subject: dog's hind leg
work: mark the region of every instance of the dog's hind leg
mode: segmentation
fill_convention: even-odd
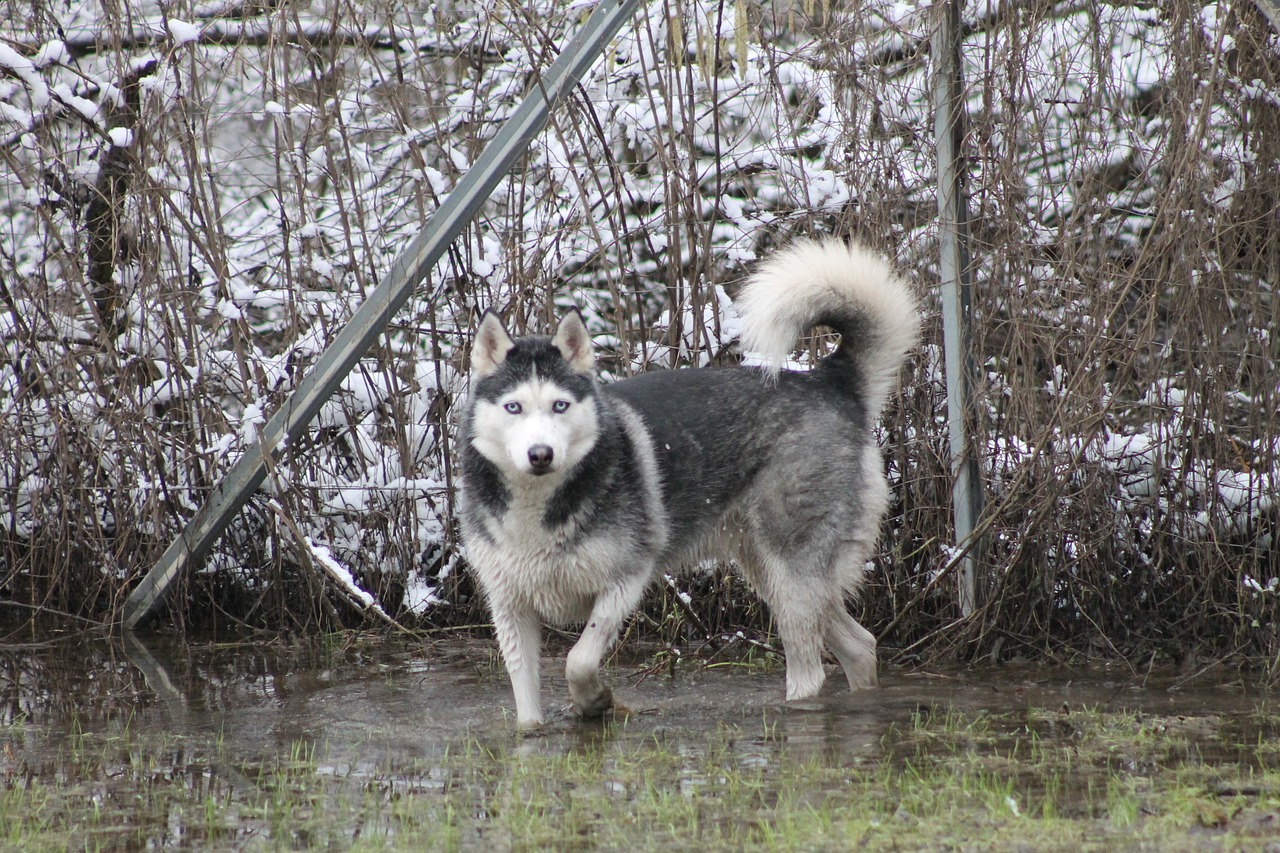
[[[540,655],[541,627],[538,615],[530,607],[490,599],[499,644],[512,685],[516,705],[518,725],[522,728],[534,727],[544,722],[540,697]]]
[[[860,690],[877,686],[876,638],[862,626],[840,605],[835,608],[828,622],[826,636],[827,646],[835,655],[843,668],[851,690]]]
[[[649,572],[631,577],[598,597],[593,605],[590,616],[580,637],[567,655],[566,674],[571,698],[579,712],[586,719],[600,718],[614,706],[611,690],[600,679],[599,668],[604,655],[615,640],[625,621],[638,605],[646,588]]]
[[[822,584],[804,583],[793,577],[786,563],[776,556],[764,557],[754,543],[742,542],[739,561],[744,577],[766,603],[772,615],[783,645],[786,668],[786,699],[790,701],[809,698],[818,694],[825,680],[821,657],[830,601],[818,589]]]
[[[781,597],[775,595],[768,601],[784,647],[786,670],[786,699],[790,701],[810,698],[818,694],[825,680],[825,673],[821,661],[824,632],[819,613],[807,607],[807,603],[787,596]]]

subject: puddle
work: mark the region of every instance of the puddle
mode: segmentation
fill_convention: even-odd
[[[811,811],[855,782],[896,803],[872,803],[889,817],[913,812],[903,778],[990,778],[1017,814],[1035,805],[1095,820],[1114,807],[1116,780],[1133,785],[1185,767],[1210,768],[1226,792],[1271,797],[1280,751],[1269,746],[1278,728],[1266,694],[1206,676],[1191,684],[1104,670],[1072,674],[1028,668],[952,674],[886,672],[879,690],[849,695],[834,674],[818,700],[785,705],[781,670],[729,665],[640,678],[641,665],[611,668],[616,695],[635,712],[624,724],[586,726],[556,706],[567,694],[557,657],[544,661],[544,694],[553,710],[551,725],[533,737],[515,733],[508,683],[490,643],[460,639],[415,645],[363,640],[345,648],[216,643],[185,644],[140,636],[112,642],[58,641],[0,648],[0,807],[0,838],[17,836],[98,849],[350,846],[355,843],[395,846],[432,821],[450,829],[427,845],[451,849],[520,847],[538,832],[513,820],[512,796],[536,817],[541,796],[562,821],[586,788],[609,804],[669,793],[690,802],[712,793],[727,810],[716,833],[774,833],[778,827],[734,810],[728,786],[754,784],[753,808],[778,817],[778,799],[798,795]],[[586,831],[587,847],[606,846],[597,803]],[[877,811],[865,823],[872,834],[880,824]],[[402,811],[416,801],[427,812]]]

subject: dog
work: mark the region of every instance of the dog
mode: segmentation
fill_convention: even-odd
[[[543,723],[539,669],[542,622],[585,626],[565,661],[570,698],[583,719],[599,718],[614,709],[613,696],[598,674],[603,657],[655,578],[714,555],[729,558],[770,609],[785,651],[787,701],[814,697],[824,682],[823,648],[835,654],[853,691],[877,685],[876,639],[847,612],[846,600],[858,590],[890,497],[873,424],[919,331],[919,308],[911,290],[882,257],[858,245],[802,239],[765,259],[743,285],[734,305],[741,318],[741,349],[759,356],[763,365],[660,370],[606,384],[596,382],[593,345],[580,312],[567,312],[552,335],[512,338],[497,315],[486,311],[475,334],[471,357],[471,393],[461,427],[460,523],[468,561],[485,596],[514,693],[518,726],[531,729]],[[839,332],[839,345],[810,371],[782,370],[798,338],[820,324]]]

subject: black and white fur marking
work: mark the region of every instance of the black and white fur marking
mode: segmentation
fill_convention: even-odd
[[[792,700],[815,696],[826,677],[820,658],[824,646],[836,656],[852,690],[876,685],[875,638],[847,613],[846,598],[857,590],[889,498],[872,427],[906,354],[918,338],[918,307],[910,290],[881,257],[858,246],[801,240],[763,262],[738,296],[743,348],[762,356],[765,366],[660,371],[606,385],[596,384],[592,344],[578,312],[563,317],[554,336],[512,339],[495,314],[487,312],[477,332],[472,355],[472,395],[463,427],[461,520],[469,559],[487,599],[515,695],[518,723],[525,728],[543,723],[539,671],[541,621],[585,626],[565,665],[571,698],[583,717],[598,717],[613,708],[612,693],[599,677],[600,661],[656,576],[715,554],[732,559],[773,613],[786,653],[786,698]],[[809,373],[780,370],[797,338],[819,323],[840,332],[840,347]]]

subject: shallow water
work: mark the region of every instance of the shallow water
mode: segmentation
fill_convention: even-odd
[[[713,735],[738,768],[775,763],[780,752],[827,767],[865,767],[920,753],[920,740],[897,736],[935,715],[987,721],[986,742],[1069,743],[1077,735],[1070,711],[1131,712],[1177,730],[1166,750],[1143,756],[1153,767],[1127,767],[1123,749],[1114,760],[1127,773],[1153,772],[1186,762],[1224,762],[1265,771],[1277,756],[1258,752],[1257,743],[1273,738],[1266,694],[1220,672],[1181,685],[1174,676],[1143,677],[1128,670],[1095,669],[1083,674],[1021,667],[967,672],[884,672],[880,689],[850,695],[834,672],[821,698],[786,705],[780,668],[686,665],[672,674],[642,676],[644,662],[614,664],[608,673],[618,698],[633,710],[623,725],[580,724],[562,705],[567,695],[558,656],[544,659],[544,690],[552,721],[534,737],[516,733],[508,684],[490,643],[463,639],[410,644],[370,640],[328,647],[244,643],[188,643],[138,635],[111,641],[60,640],[0,647],[0,780],[11,793],[51,786],[69,792],[67,801],[54,808],[49,825],[95,834],[92,847],[132,850],[142,846],[235,847],[280,837],[293,815],[273,821],[261,797],[289,782],[310,810],[325,808],[309,786],[322,779],[354,796],[394,797],[460,786],[457,756],[474,754],[476,763],[507,761],[513,755],[611,754],[657,742],[675,755],[705,752]],[[185,799],[155,808],[159,790],[182,789]],[[686,773],[677,783],[692,790],[707,782],[696,773]],[[470,799],[481,822],[487,793],[482,789]],[[102,809],[106,817],[81,825],[82,809]],[[114,821],[134,828],[114,835],[100,824]],[[462,835],[460,846],[484,846],[481,835]],[[309,846],[308,836],[292,834],[287,846]],[[194,814],[202,802],[217,818]],[[359,838],[366,826],[339,829]]]
[[[59,734],[104,732],[126,725],[133,734],[216,735],[227,752],[239,758],[268,758],[301,742],[317,745],[334,767],[388,766],[387,762],[431,758],[463,739],[516,736],[509,685],[490,642],[460,639],[423,644],[359,643],[345,648],[246,643],[177,643],[167,638],[132,635],[124,640],[96,643],[70,640],[0,648],[0,724],[10,730],[38,731],[56,748]],[[1076,673],[1030,667],[951,672],[884,672],[878,690],[849,694],[834,670],[820,698],[785,704],[781,669],[730,664],[643,676],[643,662],[615,664],[608,675],[618,697],[632,712],[625,727],[628,736],[697,734],[724,724],[754,730],[766,722],[790,745],[839,758],[877,751],[888,727],[908,723],[916,713],[944,707],[971,713],[1005,714],[1023,709],[1087,708],[1191,716],[1247,714],[1267,700],[1265,691],[1248,689],[1238,677],[1204,677],[1179,687],[1176,676],[1145,677],[1123,669]],[[544,656],[543,692],[550,719],[545,731],[527,740],[555,748],[567,739],[594,734],[601,727],[577,721],[569,711],[561,657]]]

